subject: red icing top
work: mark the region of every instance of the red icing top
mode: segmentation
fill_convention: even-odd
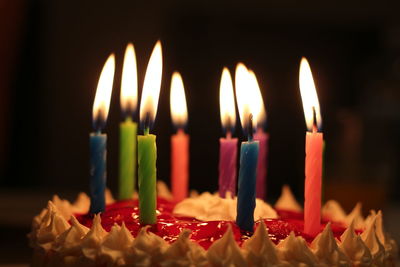
[[[249,236],[243,235],[237,225],[232,221],[210,221],[204,222],[191,217],[184,217],[172,214],[175,203],[158,197],[157,202],[157,222],[154,226],[150,228],[150,231],[161,237],[166,241],[170,243],[174,242],[178,237],[181,231],[186,228],[192,231],[190,239],[202,246],[203,248],[208,249],[212,243],[222,237],[228,228],[228,224],[231,224],[235,239],[240,246]],[[101,214],[101,223],[104,229],[109,232],[112,226],[116,223],[121,225],[123,221],[134,237],[136,237],[141,227],[139,220],[138,200],[127,200],[125,201],[118,201],[107,206],[105,212]],[[308,243],[314,239],[303,232],[303,214],[289,211],[278,210],[279,219],[263,219],[268,229],[269,236],[274,243],[278,243],[289,235],[292,230],[296,236],[302,236]],[[90,228],[92,224],[93,215],[88,214],[80,215],[75,215],[80,223]],[[339,223],[332,223],[331,226],[335,237],[339,237],[344,232],[345,228]],[[325,220],[321,226],[321,232],[326,224]],[[255,222],[255,228],[259,226],[260,221]]]

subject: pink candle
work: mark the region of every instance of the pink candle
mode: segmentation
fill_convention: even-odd
[[[181,75],[177,72],[174,72],[172,76],[171,83],[170,106],[171,104],[171,115],[173,123],[178,129],[177,133],[171,137],[171,181],[172,193],[175,201],[181,201],[187,197],[188,193],[189,165],[189,136],[185,134],[183,129],[187,121],[187,111],[184,87]]]
[[[305,177],[304,214],[304,232],[312,236],[316,236],[320,232],[321,226],[321,201],[322,169],[323,134],[317,130],[321,125],[321,121],[320,108],[317,94],[310,67],[306,59],[302,58],[300,66],[299,81],[304,113],[308,130],[306,134],[306,140]]]
[[[171,137],[171,168],[172,190],[173,195],[175,201],[181,201],[187,197],[188,187],[189,161],[189,136],[180,128],[177,133]]]
[[[306,148],[305,171],[305,191],[304,214],[304,232],[310,234],[311,236],[315,236],[320,232],[321,210],[321,192],[322,162],[323,134],[315,131],[306,133]]]
[[[256,187],[256,197],[265,200],[266,196],[266,187],[267,167],[268,145],[269,135],[266,133],[260,128],[259,127],[257,131],[254,135],[254,140],[259,141],[259,151],[257,168]]]
[[[269,135],[263,131],[263,127],[265,124],[267,115],[265,110],[264,103],[260,88],[255,74],[252,70],[248,70],[248,85],[253,93],[253,98],[258,100],[253,104],[254,112],[253,116],[256,122],[257,120],[257,131],[254,135],[254,140],[259,141],[259,150],[257,166],[256,183],[256,197],[261,199],[265,199],[266,195],[266,186],[267,164],[268,145]]]
[[[231,132],[235,128],[236,120],[236,114],[233,87],[232,78],[228,69],[224,67],[222,72],[220,86],[220,112],[221,124],[227,133],[225,138],[220,138],[220,147],[219,170],[219,194],[222,198],[226,197],[226,193],[229,191],[232,197],[236,195],[237,167],[237,148],[238,138],[231,138]]]
[[[231,134],[227,134],[227,138],[220,138],[220,147],[219,170],[219,193],[220,197],[225,197],[228,190],[231,194],[233,197],[236,193],[237,167],[236,169],[237,161],[237,148],[238,138],[231,138]]]

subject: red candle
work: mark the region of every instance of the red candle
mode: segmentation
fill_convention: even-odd
[[[321,122],[320,108],[317,94],[310,67],[306,59],[302,58],[300,66],[299,79],[300,89],[305,117],[308,130],[306,136],[305,180],[304,225],[304,232],[312,236],[316,236],[320,232],[321,224],[321,194],[322,162],[323,140],[323,136],[322,132],[318,132]]]
[[[236,116],[232,78],[228,69],[225,67],[222,73],[220,87],[220,109],[221,123],[226,132],[226,138],[220,138],[219,171],[219,195],[224,198],[229,190],[232,197],[236,194],[237,168],[237,147],[238,139],[230,137],[236,125]]]
[[[187,108],[183,82],[181,76],[178,72],[174,72],[172,76],[171,85],[170,101],[171,109],[171,115],[173,123],[176,127],[178,129],[176,134],[171,137],[171,181],[172,193],[175,201],[181,201],[187,197],[188,193],[189,162],[189,136],[184,132],[184,128],[187,122]]]

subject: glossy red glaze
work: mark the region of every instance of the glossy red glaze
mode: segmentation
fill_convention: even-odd
[[[249,236],[241,233],[235,222],[229,221],[212,221],[204,222],[191,217],[184,217],[172,214],[175,203],[159,198],[157,200],[157,224],[152,226],[149,230],[170,243],[176,240],[183,229],[190,229],[192,233],[190,238],[206,249],[208,249],[212,243],[222,237],[230,224],[232,227],[235,239],[240,246]],[[124,222],[134,237],[136,237],[141,227],[139,220],[138,200],[129,200],[127,201],[119,201],[107,206],[105,212],[101,214],[101,222],[103,227],[106,231],[110,231],[111,227],[116,223],[120,225]],[[293,231],[295,235],[304,237],[307,242],[311,242],[313,238],[303,233],[303,214],[289,211],[278,211],[280,219],[263,219],[268,229],[269,236],[274,243],[278,243],[285,238]],[[76,215],[79,222],[88,227],[92,226],[93,215],[87,214],[82,215]],[[345,229],[339,223],[332,223],[332,229],[335,237],[339,237]],[[255,228],[259,225],[260,221],[256,221]],[[321,227],[321,232],[325,225],[326,221]]]

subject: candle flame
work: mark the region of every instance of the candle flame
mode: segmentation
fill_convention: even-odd
[[[128,114],[136,112],[137,106],[137,100],[138,94],[137,89],[138,91],[137,78],[137,70],[136,57],[134,47],[132,43],[129,43],[126,48],[123,67],[121,85],[121,93],[120,98],[121,108],[123,112]]]
[[[115,59],[114,54],[111,54],[104,65],[98,82],[96,93],[93,106],[93,125],[96,130],[101,130],[104,126],[106,122],[108,115],[113,83],[115,67]]]
[[[253,101],[254,108],[253,119],[254,120],[257,127],[263,127],[266,121],[267,116],[261,91],[255,73],[251,70],[249,70],[249,77],[251,86],[254,91],[254,96],[256,101]]]
[[[319,103],[317,93],[312,74],[310,66],[306,58],[302,57],[300,65],[299,78],[300,91],[303,104],[304,115],[305,117],[307,128],[310,131],[314,131],[314,118],[316,122],[317,129],[320,129],[322,122]],[[314,117],[315,113],[315,118]]]
[[[220,86],[220,93],[219,97],[220,103],[220,113],[221,123],[223,127],[226,131],[231,132],[234,130],[236,123],[236,117],[235,104],[233,86],[232,78],[230,73],[228,69],[224,67],[222,72]]]
[[[145,76],[142,94],[141,98],[140,115],[140,119],[141,123],[145,128],[150,127],[154,120],[157,113],[158,101],[160,92],[162,73],[162,50],[161,43],[162,42],[158,41],[155,46],[152,52],[147,68]]]
[[[174,72],[172,76],[171,84],[170,101],[171,116],[174,125],[179,128],[183,128],[186,124],[188,115],[187,112],[187,106],[184,87],[183,81],[181,76],[179,72]]]
[[[262,98],[255,74],[247,69],[247,67],[242,63],[238,63],[236,69],[235,78],[236,96],[240,118],[242,126],[242,129],[246,132],[249,126],[250,120],[249,122],[250,114],[253,116],[252,124],[252,128],[256,129],[257,126],[262,124],[265,120],[266,116],[265,110]]]

